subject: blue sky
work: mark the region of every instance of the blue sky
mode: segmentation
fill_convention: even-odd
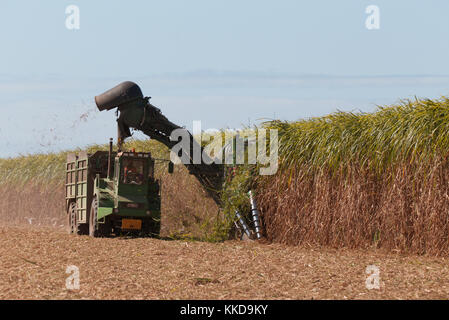
[[[93,103],[94,96],[125,80],[134,80],[173,122],[191,127],[193,120],[202,120],[203,129],[233,127],[256,123],[261,119],[278,118],[292,120],[325,114],[339,110],[373,111],[376,105],[394,103],[403,98],[423,97],[436,98],[447,93],[449,86],[449,1],[363,1],[359,0],[277,1],[205,1],[125,1],[49,0],[45,1],[1,0],[0,5],[0,111],[0,158],[33,152],[50,152],[104,142],[116,132],[113,112],[97,112]],[[80,30],[70,30],[65,27],[66,7],[73,4],[80,8]],[[365,7],[373,4],[380,8],[380,30],[367,30]]]

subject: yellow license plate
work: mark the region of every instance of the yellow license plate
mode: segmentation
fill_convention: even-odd
[[[137,219],[122,219],[122,229],[133,230],[139,230],[141,229],[142,221]]]

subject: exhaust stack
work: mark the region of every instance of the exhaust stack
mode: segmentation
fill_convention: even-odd
[[[108,163],[108,167],[107,174],[108,179],[112,179],[112,160],[113,142],[113,138],[110,138],[109,145]]]

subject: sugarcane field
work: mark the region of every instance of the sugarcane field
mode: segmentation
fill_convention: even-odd
[[[162,311],[168,319],[227,318],[235,317],[276,318],[302,300],[447,300],[449,296],[449,47],[449,23],[444,15],[449,4],[441,0],[433,3],[380,0],[370,5],[356,2],[232,1],[113,2],[80,0],[56,2],[5,1],[0,4],[2,44],[0,66],[0,299],[4,301],[45,300],[138,300]]]

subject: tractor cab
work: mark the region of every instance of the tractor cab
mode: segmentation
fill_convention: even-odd
[[[127,188],[135,186],[132,190],[138,190],[143,186],[149,183],[154,183],[154,161],[151,157],[151,153],[135,152],[119,152],[115,158],[114,171],[114,182],[118,185]]]
[[[114,174],[111,182],[113,186],[114,197],[112,214],[110,218],[113,225],[123,230],[128,229],[135,229],[130,225],[126,225],[123,221],[131,221],[142,220],[137,225],[137,229],[141,229],[147,219],[154,220],[160,220],[160,190],[159,181],[154,178],[154,169],[155,161],[148,152],[137,152],[133,151],[118,152],[114,160]]]

